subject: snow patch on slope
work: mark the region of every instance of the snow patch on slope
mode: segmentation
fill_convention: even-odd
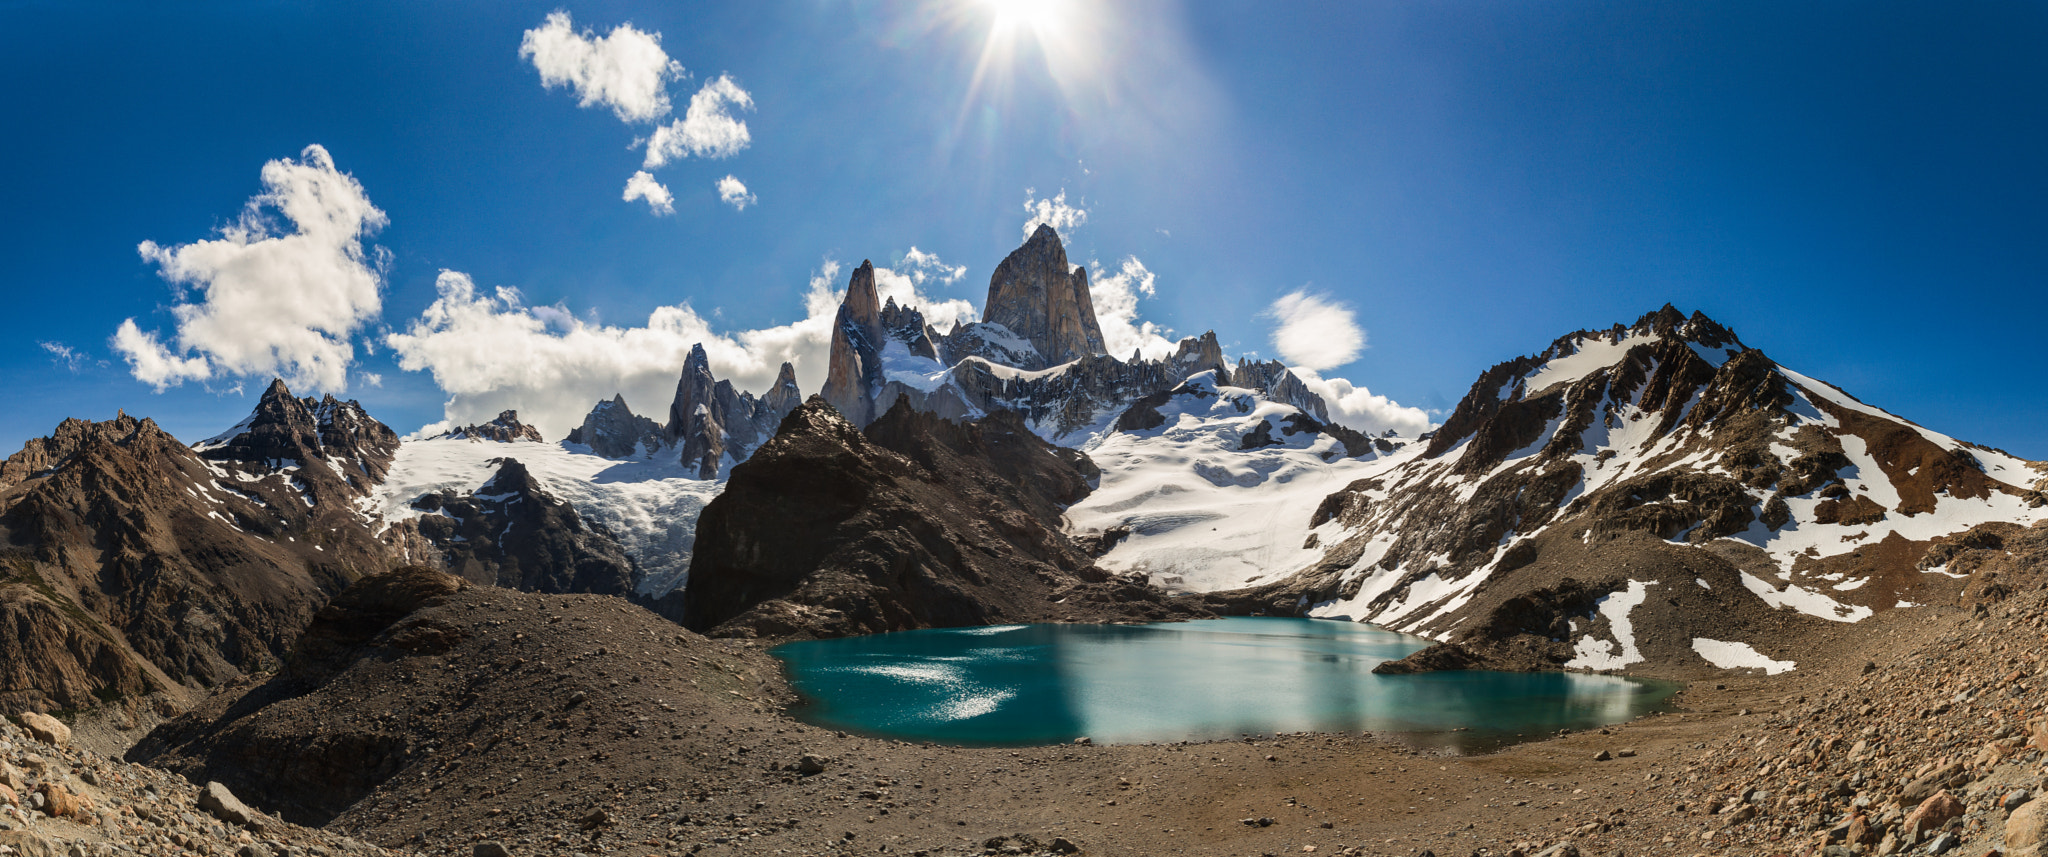
[[[1299,409],[1265,400],[1252,390],[1204,383],[1205,376],[1195,376],[1185,388],[1200,393],[1176,395],[1158,409],[1165,422],[1157,428],[1132,432],[1101,431],[1079,446],[1103,471],[1098,489],[1067,511],[1071,533],[1099,532],[1125,525],[1133,533],[1097,562],[1104,568],[1119,573],[1144,571],[1155,585],[1174,591],[1215,591],[1280,580],[1321,558],[1323,547],[1307,547],[1310,520],[1319,503],[1354,480],[1385,472],[1396,462],[1419,455],[1421,444],[1411,444],[1389,457],[1346,458],[1342,444],[1326,434],[1287,433],[1284,421]],[[1243,450],[1239,446],[1262,426],[1279,445]],[[1318,538],[1326,544],[1337,535],[1334,523]]]
[[[1648,586],[1658,585],[1656,581],[1639,581],[1631,579],[1626,589],[1617,591],[1599,599],[1596,611],[1607,618],[1614,640],[1602,640],[1589,635],[1582,636],[1574,645],[1575,656],[1564,665],[1567,669],[1614,670],[1645,660],[1634,639],[1630,612],[1646,600]]]
[[[640,592],[657,597],[681,586],[686,579],[696,522],[705,505],[723,489],[723,482],[693,479],[695,471],[674,460],[613,460],[558,443],[523,443],[515,445],[468,439],[437,438],[402,442],[385,481],[365,504],[365,511],[381,522],[379,529],[424,514],[410,507],[413,500],[429,492],[473,493],[495,476],[500,466],[491,461],[507,457],[518,459],[550,494],[570,504],[585,518],[606,525],[641,566]]]
[[[1725,669],[1753,668],[1762,669],[1770,676],[1796,669],[1796,662],[1774,660],[1763,654],[1747,643],[1722,641],[1705,638],[1693,638],[1692,649],[1709,663],[1718,668]]]

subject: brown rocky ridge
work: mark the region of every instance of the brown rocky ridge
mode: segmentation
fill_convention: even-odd
[[[1863,404],[1833,387],[1786,371],[1703,315],[1686,316],[1667,306],[1629,326],[1567,335],[1542,354],[1504,363],[1484,373],[1424,449],[1327,498],[1313,516],[1324,557],[1286,582],[1210,597],[1230,609],[1338,614],[1432,637],[1463,651],[1421,654],[1406,667],[1455,662],[1524,668],[1632,668],[1705,675],[1720,669],[1699,653],[1699,640],[1742,643],[1769,657],[1789,660],[1807,636],[1832,624],[1955,595],[1954,578],[1922,570],[1930,536],[1978,521],[2027,519],[2042,501],[2024,461],[1942,436]],[[1615,627],[1615,616],[1628,619],[1635,637]]]
[[[733,472],[725,491],[704,510],[680,613],[684,625],[715,636],[827,636],[1037,620],[1160,619],[1205,613],[1198,606],[1169,603],[1144,585],[1112,580],[1060,528],[1060,510],[1086,494],[1095,469],[1084,454],[1046,444],[1009,411],[963,424],[899,404],[862,431],[817,396],[786,418],[778,434]]]
[[[210,688],[275,665],[325,597],[359,576],[385,568],[386,551],[361,524],[353,505],[388,467],[397,437],[351,402],[293,398],[280,382],[267,390],[252,416],[223,437],[189,448],[148,420],[122,415],[106,423],[67,419],[49,438],[36,439],[0,467],[0,597],[0,702],[10,707],[76,709],[113,704],[130,720],[160,707],[175,711]]]

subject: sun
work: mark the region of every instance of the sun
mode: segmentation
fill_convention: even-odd
[[[1068,20],[1073,4],[1068,0],[976,0],[993,15],[991,38],[1017,35],[1026,30],[1043,41],[1061,33]]]
[[[953,0],[953,8],[969,26],[987,27],[969,89],[968,103],[976,101],[991,84],[1000,90],[1019,74],[1043,73],[1064,91],[1068,91],[1093,74],[1100,54],[1096,33],[1104,10],[1072,0]],[[1028,63],[1031,67],[1043,63],[1042,72],[1018,67]]]

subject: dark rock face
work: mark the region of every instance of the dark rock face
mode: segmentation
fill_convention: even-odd
[[[1071,270],[1063,245],[1055,229],[1041,224],[1026,243],[1003,260],[993,272],[983,315],[986,322],[1002,327],[1033,344],[1038,360],[1018,368],[1040,369],[1106,353],[1105,344],[1092,304],[1085,267]]]
[[[604,525],[584,520],[575,509],[544,491],[519,461],[505,457],[496,476],[469,495],[431,493],[414,500],[413,507],[427,513],[412,524],[423,538],[440,548],[443,569],[466,580],[526,591],[560,593],[631,594],[638,572],[636,565]]]
[[[615,395],[613,400],[599,402],[586,417],[582,425],[570,432],[566,441],[589,446],[597,454],[610,458],[628,458],[644,454],[651,455],[664,445],[665,438],[662,426],[651,419],[633,413],[621,395]]]
[[[480,425],[472,425],[450,430],[440,436],[452,439],[470,439],[506,443],[521,441],[544,442],[539,430],[521,423],[516,410],[505,410],[491,421]]]
[[[733,473],[726,491],[704,511],[683,604],[683,623],[722,636],[832,636],[926,627],[970,626],[1068,615],[1074,610],[1108,611],[1111,615],[1164,617],[1198,609],[1165,604],[1149,589],[1113,583],[1059,528],[1060,510],[1085,495],[1096,472],[1083,454],[1046,445],[1007,412],[964,426],[899,404],[863,432],[815,397],[786,418],[778,434]]]
[[[8,678],[0,693],[8,704],[41,708],[83,708],[124,697],[161,691],[183,706],[195,690],[220,685],[279,662],[288,645],[328,596],[362,575],[386,568],[388,552],[361,523],[353,505],[388,471],[397,436],[350,401],[297,399],[275,382],[245,422],[194,450],[161,431],[152,421],[126,416],[100,423],[67,419],[51,437],[34,440],[0,467],[0,533],[12,547],[0,563],[0,652]]]

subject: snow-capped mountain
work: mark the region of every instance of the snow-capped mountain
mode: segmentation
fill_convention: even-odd
[[[1353,618],[1497,652],[1508,648],[1576,668],[1613,669],[1648,660],[1714,664],[1717,653],[1737,644],[1792,662],[1790,651],[1771,651],[1787,624],[1859,621],[1878,611],[1951,597],[1957,585],[1941,566],[1919,567],[1932,541],[1989,521],[2027,523],[2046,516],[2039,465],[1933,432],[1775,363],[1702,314],[1685,316],[1668,306],[1627,326],[1568,334],[1540,353],[1488,369],[1428,443],[1357,467],[1357,479],[1319,504],[1306,522],[1317,555],[1294,551],[1279,571],[1294,576],[1262,593],[1270,603],[1299,605],[1309,615]],[[1636,639],[1645,626],[1660,629],[1655,641]],[[1261,582],[1214,580],[1214,588]]]

